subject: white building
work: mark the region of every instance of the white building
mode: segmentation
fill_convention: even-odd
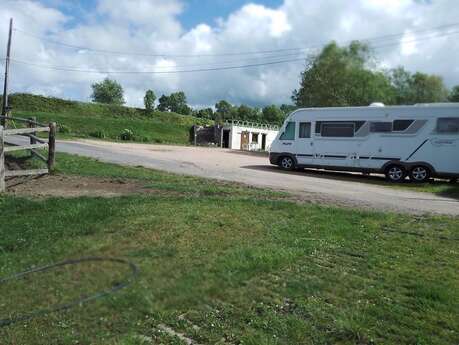
[[[225,123],[223,127],[221,145],[224,148],[228,148],[237,150],[256,151],[268,151],[271,145],[278,133],[279,129],[277,125],[260,124],[242,121],[233,121]]]

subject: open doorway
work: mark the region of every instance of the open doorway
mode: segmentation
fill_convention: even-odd
[[[266,149],[266,139],[267,135],[266,134],[262,134],[262,136],[261,149],[265,151]]]
[[[225,148],[229,148],[230,131],[231,130],[223,130],[222,147]]]

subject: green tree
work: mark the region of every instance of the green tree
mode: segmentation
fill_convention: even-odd
[[[297,106],[293,105],[286,104],[282,104],[280,107],[280,109],[285,117],[298,108]]]
[[[283,112],[278,106],[274,105],[270,105],[263,108],[262,113],[262,121],[268,123],[279,124],[283,122],[285,116]]]
[[[459,102],[459,85],[458,85],[454,87],[453,88],[450,93],[449,97],[449,101],[452,102]]]
[[[144,102],[145,108],[147,113],[151,113],[154,110],[155,106],[156,95],[155,95],[154,91],[150,90],[147,90],[144,98]]]
[[[411,74],[402,67],[398,67],[390,71],[389,76],[392,85],[394,89],[394,100],[395,104],[408,104],[412,103],[411,100],[412,97],[411,92],[411,88],[412,78]]]
[[[221,122],[225,120],[231,119],[233,112],[233,106],[228,102],[224,100],[221,100],[215,104],[216,111],[215,114],[215,119],[217,122]]]
[[[180,91],[180,92],[173,93],[168,96],[162,95],[159,100],[158,110],[163,111],[167,111],[174,112],[185,115],[189,115],[192,113],[192,109],[187,105],[187,101],[186,96],[184,92]]]
[[[163,94],[159,99],[158,110],[161,111],[165,112],[166,111],[170,111],[169,100],[169,96],[167,96]]]
[[[420,72],[416,72],[412,77],[411,84],[411,94],[412,98],[411,103],[421,103],[442,102],[447,100],[448,96],[448,91],[445,86],[441,77],[434,75],[428,75]]]
[[[241,104],[237,109],[237,119],[247,121],[256,121],[256,117],[254,113],[254,110],[248,106]]]
[[[385,74],[371,69],[372,56],[368,45],[355,41],[347,47],[340,47],[333,42],[324,47],[320,54],[312,56],[308,59],[306,69],[301,75],[300,89],[293,91],[292,99],[298,107],[350,106],[367,105],[376,101],[388,103],[393,103],[393,89]]]
[[[395,99],[395,103],[406,105],[420,103],[442,102],[448,100],[448,91],[443,82],[441,77],[434,75],[430,75],[419,72],[412,74],[404,69],[403,67],[399,67],[390,71],[390,77],[391,83],[394,89]]]
[[[106,78],[101,82],[92,84],[92,89],[93,91],[91,97],[92,101],[100,103],[120,105],[124,104],[124,92],[122,87],[117,81]]]
[[[191,112],[191,108],[187,106],[187,101],[185,93],[182,91],[178,91],[180,92],[172,93],[169,97],[169,101],[170,111],[175,112],[180,114],[189,115]]]
[[[207,119],[213,119],[214,117],[214,112],[212,108],[203,108],[205,109],[201,109],[196,112],[196,117]]]

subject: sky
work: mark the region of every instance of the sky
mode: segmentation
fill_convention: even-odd
[[[419,71],[440,75],[449,87],[459,84],[459,6],[458,0],[254,0],[0,0],[0,56],[5,56],[9,17],[14,18],[14,24],[10,81],[12,92],[27,92],[76,100],[89,101],[91,93],[91,84],[107,77],[118,80],[124,86],[126,103],[131,106],[142,106],[145,91],[152,88],[158,96],[181,90],[185,92],[191,105],[198,108],[212,105],[224,98],[234,104],[248,104],[254,106],[288,103],[293,90],[299,86],[300,74],[304,69],[306,57],[319,51],[322,46],[332,40],[344,45],[354,39],[368,39],[374,50],[376,61],[374,68],[392,68],[401,65],[410,71]]]

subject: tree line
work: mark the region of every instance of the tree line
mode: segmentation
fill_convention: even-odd
[[[162,95],[158,100],[154,90],[147,90],[144,97],[144,103],[146,114],[152,114],[155,110],[165,112],[172,112],[184,115],[189,115],[200,118],[213,120],[218,122],[222,122],[230,120],[238,120],[263,123],[281,124],[286,116],[295,109],[295,106],[285,104],[280,106],[274,105],[267,106],[263,108],[252,107],[245,105],[234,106],[225,100],[218,101],[214,107],[210,107],[199,109],[193,109],[187,103],[187,99],[186,94],[182,91],[172,93],[169,95]],[[124,91],[121,85],[117,81],[106,78],[101,82],[92,84],[92,88],[93,92],[91,96],[92,101],[99,103],[122,105],[125,103],[124,98]]]
[[[420,72],[411,73],[402,67],[398,67],[390,70],[378,69],[371,47],[359,41],[355,41],[342,48],[333,42],[324,47],[320,53],[310,56],[306,61],[306,68],[301,74],[300,87],[293,91],[291,99],[294,104],[270,105],[262,108],[252,107],[243,104],[238,106],[230,104],[227,100],[218,101],[215,106],[202,109],[194,109],[188,105],[186,94],[182,91],[175,92],[158,98],[153,90],[147,90],[144,99],[146,113],[152,113],[156,110],[166,112],[173,112],[222,122],[230,119],[256,122],[280,124],[289,113],[299,107],[366,106],[374,102],[382,102],[388,105],[409,105],[419,103],[446,102],[459,102],[459,85],[455,86],[449,91],[441,77]],[[122,86],[116,81],[107,78],[101,82],[92,84],[93,93],[91,97],[94,102],[114,104],[120,105],[124,104],[124,92]]]

